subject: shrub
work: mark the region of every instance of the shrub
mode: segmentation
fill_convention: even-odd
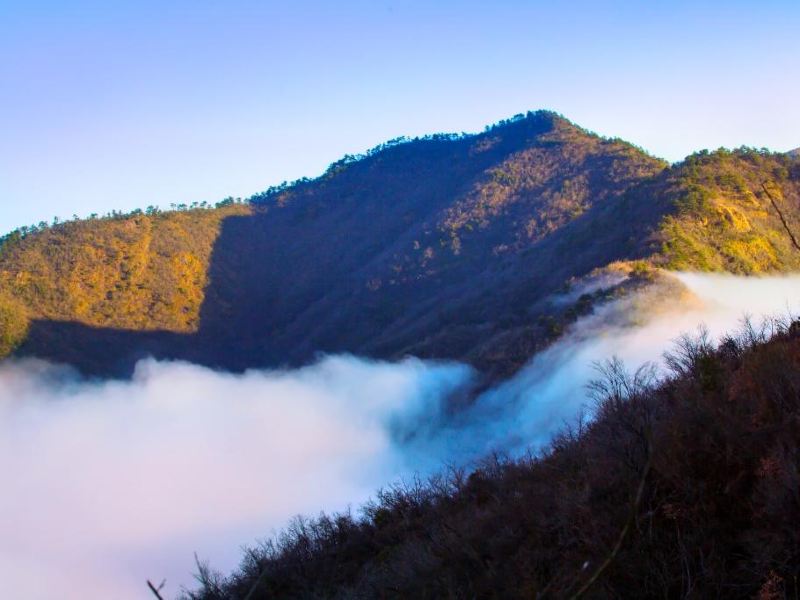
[[[28,332],[29,322],[25,307],[16,299],[8,294],[0,294],[0,357],[8,356],[25,338]]]

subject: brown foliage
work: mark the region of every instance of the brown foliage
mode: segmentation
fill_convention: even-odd
[[[296,520],[281,536],[247,552],[241,570],[228,578],[216,577],[214,585],[186,594],[193,599],[274,598],[565,598],[581,593],[590,598],[794,598],[800,559],[798,468],[800,464],[800,340],[797,327],[774,323],[766,331],[749,327],[715,349],[704,339],[683,339],[669,358],[674,375],[658,384],[646,370],[629,376],[619,363],[609,363],[594,390],[598,401],[596,420],[567,428],[541,457],[514,460],[493,458],[468,476],[458,470],[442,477],[383,490],[358,518],[348,514]]]

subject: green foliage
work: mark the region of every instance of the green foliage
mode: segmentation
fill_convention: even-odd
[[[228,216],[247,213],[247,208],[232,202],[216,210],[191,210],[162,213],[150,207],[146,213],[139,211],[111,218],[69,222],[10,236],[3,245],[0,254],[0,293],[16,298],[26,308],[30,318],[80,322],[89,325],[123,329],[189,331],[197,328],[211,253],[222,220]]]
[[[662,221],[660,228],[662,244],[660,256],[655,258],[658,264],[677,270],[722,271],[752,274],[800,269],[800,258],[762,187],[766,181],[773,186],[791,226],[800,228],[800,205],[785,199],[800,195],[800,174],[792,175],[788,168],[790,159],[784,155],[743,148],[733,151],[723,150],[697,153],[664,174],[661,194],[672,202],[672,211]]]
[[[695,184],[689,184],[684,194],[677,199],[676,204],[679,210],[684,213],[689,213],[696,217],[702,217],[710,210],[712,194],[710,190],[702,186]]]
[[[0,358],[7,356],[10,353],[24,340],[28,332],[29,322],[26,309],[22,303],[11,295],[4,293],[0,293]]]

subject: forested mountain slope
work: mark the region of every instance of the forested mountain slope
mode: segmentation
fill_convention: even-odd
[[[0,252],[0,323],[5,322],[4,348],[72,363],[89,372],[125,375],[141,355],[181,358],[231,369],[308,362],[319,352],[350,352],[392,359],[406,354],[463,360],[499,377],[511,373],[593,303],[649,280],[653,267],[756,273],[795,270],[800,264],[769,196],[781,207],[789,224],[800,224],[800,160],[784,155],[748,150],[701,153],[671,167],[625,142],[600,138],[549,112],[536,112],[505,121],[477,135],[442,135],[388,143],[361,157],[345,157],[318,179],[300,181],[254,196],[248,205],[67,223],[6,241]]]

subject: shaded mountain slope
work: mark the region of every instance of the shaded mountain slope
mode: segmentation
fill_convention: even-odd
[[[436,139],[390,147],[362,160],[334,168],[330,176],[292,188],[259,203],[252,218],[227,221],[211,266],[211,278],[218,283],[208,293],[202,319],[216,341],[230,337],[228,354],[270,354],[294,361],[306,361],[317,351],[350,351],[387,358],[407,353],[446,358],[462,358],[501,320],[527,319],[528,305],[561,287],[566,279],[623,256],[628,247],[628,232],[617,230],[587,253],[572,251],[573,242],[604,213],[613,209],[630,186],[662,169],[663,165],[626,144],[602,140],[545,113],[517,121],[478,136],[454,140]],[[243,246],[225,242],[226,236],[245,241]],[[244,299],[238,292],[245,287],[249,293]]]
[[[477,135],[441,136],[387,143],[362,157],[345,157],[317,179],[281,186],[253,197],[249,206],[64,224],[5,244],[0,257],[0,300],[26,308],[27,336],[19,352],[70,362],[89,372],[127,374],[136,358],[149,354],[233,369],[308,362],[318,352],[351,352],[388,359],[405,355],[464,360],[495,376],[510,374],[579,315],[618,287],[646,283],[650,267],[750,272],[794,270],[800,265],[760,184],[767,182],[791,223],[800,223],[800,168],[795,158],[747,150],[697,154],[672,168],[625,142],[600,138],[549,112],[536,112],[505,121]],[[608,282],[566,304],[549,300],[569,287],[580,290],[586,277]]]

